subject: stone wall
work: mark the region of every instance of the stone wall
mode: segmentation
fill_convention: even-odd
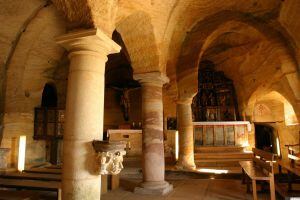
[[[285,145],[292,144],[298,144],[299,142],[300,128],[299,123],[294,121],[295,122],[293,125],[289,124],[289,119],[290,114],[293,118],[295,115],[295,111],[286,108],[291,108],[290,104],[284,96],[277,92],[273,91],[256,99],[256,103],[255,103],[252,115],[253,122],[270,126],[274,128],[274,134],[279,140],[281,154],[283,159],[287,161],[287,153],[288,151]],[[255,134],[251,142],[251,146],[255,147]],[[254,135],[255,131],[254,129]]]
[[[176,117],[176,97],[192,97],[197,91],[197,80],[198,64],[201,59],[209,59],[215,62],[218,70],[224,71],[234,82],[242,111],[254,106],[255,102],[272,89],[279,90],[291,104],[299,119],[300,91],[299,70],[300,53],[299,49],[300,41],[299,33],[300,29],[299,12],[300,4],[298,0],[288,0],[284,1],[272,0],[243,1],[237,0],[210,1],[208,5],[206,1],[151,1],[151,3],[141,3],[137,1],[128,2],[123,0],[110,4],[110,0],[102,4],[80,1],[73,5],[65,5],[65,1],[53,1],[56,7],[46,0],[13,0],[1,3],[0,14],[0,19],[4,28],[0,30],[0,60],[1,64],[0,79],[0,111],[3,130],[3,138],[0,146],[12,148],[10,162],[14,163],[17,155],[18,139],[19,135],[27,135],[27,159],[28,163],[40,162],[45,160],[45,142],[32,140],[33,130],[33,108],[40,105],[43,86],[48,82],[55,83],[58,89],[59,107],[63,108],[65,103],[67,66],[68,62],[64,51],[54,43],[54,37],[66,32],[66,21],[56,9],[63,11],[64,16],[73,23],[68,23],[68,27],[87,28],[96,27],[105,29],[105,33],[110,36],[114,29],[120,33],[127,49],[134,72],[156,71],[167,72],[171,83],[164,88],[164,116],[165,128],[167,117]],[[297,135],[298,126],[286,126],[282,114],[282,108],[271,106],[266,102],[261,102],[271,110],[268,116],[261,116],[252,120],[268,123],[275,122],[282,144],[298,142]],[[116,128],[120,124],[125,124],[118,100],[114,91],[106,90],[104,128]],[[130,98],[131,102],[130,121],[141,122],[141,115],[140,90],[131,91]],[[248,106],[248,101],[253,97],[253,106]],[[284,141],[287,134],[290,141]],[[250,143],[254,143],[253,136]],[[252,111],[249,116],[253,116]]]
[[[49,5],[41,8],[31,20],[21,35],[14,51],[7,69],[6,86],[3,127],[3,138],[1,142],[1,147],[11,148],[9,163],[11,166],[15,166],[17,160],[18,142],[19,135],[27,135],[26,164],[32,164],[45,161],[45,142],[33,140],[33,130],[34,108],[40,106],[43,88],[47,82],[54,82],[52,70],[54,72],[63,54],[63,50],[55,44],[54,37],[62,34],[66,32],[65,23],[64,19],[57,12],[53,5]]]

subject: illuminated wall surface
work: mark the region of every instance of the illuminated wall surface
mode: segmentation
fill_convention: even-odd
[[[18,171],[23,171],[25,168],[25,162],[26,146],[26,136],[20,136],[19,141],[19,147],[18,162]]]

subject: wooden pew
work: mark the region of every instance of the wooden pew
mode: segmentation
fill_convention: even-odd
[[[0,199],[3,200],[37,200],[41,199],[39,195],[35,192],[31,191],[22,191],[4,190],[0,190]]]
[[[253,159],[250,161],[241,161],[239,162],[242,168],[242,170],[243,174],[247,175],[252,181],[252,185],[253,197],[254,200],[257,200],[257,193],[256,182],[257,180],[261,181],[265,181],[269,182],[270,188],[270,192],[271,200],[275,200],[276,199],[275,194],[274,171],[274,166],[273,168],[275,158],[274,154],[267,152],[254,148],[253,149]],[[248,185],[246,186],[249,187]]]
[[[17,172],[8,172],[0,174],[0,178],[18,179],[25,179],[36,180],[53,181],[61,181],[61,174],[53,174],[35,173],[31,173],[21,172],[23,173]]]
[[[57,193],[57,199],[61,199],[61,175],[59,174],[49,174],[40,173],[18,172],[14,171],[16,172],[5,172],[0,174],[0,187],[5,188],[14,188],[19,190],[28,189],[36,190],[51,191],[56,191]]]
[[[23,171],[22,173],[18,172],[8,172],[0,173],[0,187],[8,188],[25,189],[30,189],[50,191],[57,191],[58,199],[60,199],[61,187],[61,169],[36,168],[31,168],[33,169],[28,169]],[[101,175],[101,188],[102,194],[106,194],[108,190],[113,190],[119,187],[119,175]]]
[[[285,145],[286,148],[287,146],[288,152],[288,157],[291,163],[292,167],[298,167],[299,169],[300,165],[300,162],[299,164],[300,160],[299,154],[300,148],[300,144],[295,144],[293,145]]]
[[[60,200],[61,200],[61,183],[57,181],[43,181],[37,180],[19,179],[0,178],[0,187],[8,188],[25,189],[43,190],[50,191],[56,191],[57,193],[57,199]]]
[[[275,183],[275,187],[277,192],[285,199],[290,199],[295,198],[300,196],[299,183],[300,185],[300,169],[299,167],[295,167],[291,162],[287,162],[282,160],[278,160],[277,162],[279,170],[278,178]],[[283,175],[282,170],[283,168],[287,173],[287,177],[284,177],[284,173]],[[293,185],[297,187],[292,187]]]

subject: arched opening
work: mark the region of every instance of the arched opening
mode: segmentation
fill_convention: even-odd
[[[141,94],[140,85],[137,81],[133,79],[133,73],[132,62],[122,37],[117,31],[114,31],[112,37],[115,42],[122,47],[120,53],[108,55],[108,59],[105,70],[105,91],[104,114],[104,134],[103,136],[104,140],[108,140],[112,141],[117,140],[123,140],[127,141],[127,155],[131,156],[133,154],[141,154],[141,131],[132,133],[132,131],[128,131],[128,129],[141,129],[142,116],[141,115]]]
[[[256,123],[255,124],[255,147],[262,150],[273,153],[279,155],[280,155],[279,139],[275,131],[276,131],[273,127],[266,124]]]
[[[52,84],[46,83],[43,90],[42,96],[41,107],[57,107],[57,92],[56,87]]]
[[[106,91],[115,93],[115,98],[119,104],[119,111],[121,111],[123,119],[119,119],[119,122],[124,121],[123,123],[130,123],[131,117],[134,117],[131,115],[130,102],[130,91],[140,87],[139,83],[133,79],[133,69],[131,65],[130,57],[129,56],[125,45],[120,34],[116,30],[113,33],[112,39],[122,47],[120,53],[116,54],[112,54],[108,56],[108,60],[106,66],[105,79]]]
[[[271,152],[278,155],[282,156],[283,159],[287,159],[287,153],[285,145],[289,145],[298,143],[299,139],[299,135],[297,127],[298,122],[293,107],[287,99],[283,95],[276,91],[271,91],[263,95],[255,96],[251,97],[248,104],[249,108],[253,106],[253,113],[252,118],[254,123],[255,129],[255,142],[254,146],[260,149]]]
[[[64,120],[63,122],[64,111],[58,109],[58,98],[56,86],[52,83],[46,83],[43,90],[42,95],[41,106],[35,108],[34,131],[34,139],[39,140],[46,140],[46,161],[54,165],[61,164],[62,145],[60,141],[62,138],[63,130],[63,126]]]
[[[203,157],[215,158],[216,154],[220,155],[221,151],[223,159],[227,156],[224,152],[224,149],[235,153],[234,159],[239,160],[251,149],[250,147],[255,147],[251,132],[250,118],[246,118],[249,121],[231,122],[238,119],[239,111],[236,105],[236,119],[232,118],[226,122],[227,117],[222,119],[220,111],[213,107],[219,104],[218,95],[210,95],[209,88],[215,83],[207,81],[207,86],[199,90],[199,84],[201,80],[198,73],[200,63],[206,60],[210,60],[214,63],[216,72],[222,71],[234,84],[236,92],[236,102],[242,108],[247,100],[253,92],[263,88],[265,90],[270,88],[281,79],[280,68],[291,64],[293,62],[288,62],[283,65],[283,55],[292,60],[292,56],[288,53],[289,49],[286,45],[285,41],[281,40],[277,33],[271,34],[273,28],[264,26],[258,22],[245,16],[232,14],[227,20],[216,16],[212,19],[210,28],[200,28],[207,27],[207,22],[202,24],[198,23],[187,36],[181,50],[181,54],[179,58],[176,71],[178,87],[178,95],[180,99],[191,98],[197,91],[198,93],[194,99],[194,103],[199,103],[205,106],[213,111],[213,113],[205,111],[199,117],[196,112],[194,119],[199,118],[201,122],[194,122],[194,145],[195,159],[197,163],[205,162]],[[271,137],[268,145],[276,148],[279,144],[279,137]],[[203,94],[205,90],[209,91],[207,95],[203,99]],[[275,45],[281,46],[275,50],[271,52]],[[203,77],[206,79],[209,75]],[[202,73],[206,74],[204,70]]]

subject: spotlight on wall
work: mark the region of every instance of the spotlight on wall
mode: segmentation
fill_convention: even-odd
[[[228,172],[228,170],[213,169],[201,168],[196,170],[203,173],[207,173],[220,174],[227,174]]]
[[[26,144],[26,136],[22,135],[24,136],[20,136],[19,141],[19,146],[18,161],[18,171],[22,172],[24,170],[25,166],[25,160]]]
[[[280,158],[281,153],[280,150],[279,138],[277,136],[276,141],[277,153]]]
[[[175,156],[176,162],[178,160],[179,154],[179,138],[178,131],[176,131],[175,134]]]
[[[242,147],[249,147],[250,146],[248,141],[244,141],[242,144]]]

